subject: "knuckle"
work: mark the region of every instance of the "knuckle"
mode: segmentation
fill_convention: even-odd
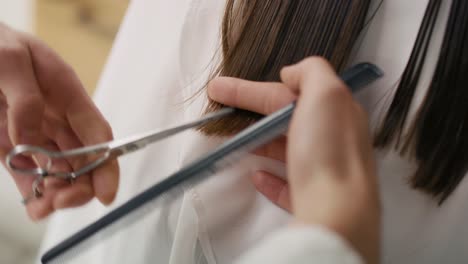
[[[39,40],[34,38],[30,38],[28,42],[28,46],[35,51],[35,62],[38,66],[38,70],[43,70],[46,75],[53,80],[67,79],[71,77],[76,77],[74,69],[52,50],[47,48],[46,44],[43,43]]]
[[[275,87],[268,91],[268,93],[263,96],[263,114],[269,114],[274,112],[283,107],[294,100],[293,99],[285,93],[283,92],[287,89],[284,87],[279,87],[272,86]]]
[[[329,65],[328,61],[323,57],[319,56],[312,56],[303,60],[303,65],[307,67],[313,68],[327,66]]]
[[[275,102],[277,99],[276,94],[272,92],[273,93],[269,93],[268,96],[264,97],[263,104],[263,108],[262,106],[263,111],[265,114],[274,112]]]
[[[348,91],[341,85],[339,83],[335,83],[337,84],[330,85],[324,89],[320,89],[319,96],[319,100],[329,103],[345,104],[346,102],[350,100],[350,95]]]
[[[18,100],[17,104],[19,104],[18,107],[28,107],[26,108],[32,111],[42,111],[45,107],[45,102],[44,102],[42,97],[38,94],[28,94],[26,95],[22,95],[20,99]]]
[[[7,43],[3,43],[0,47],[0,59],[3,61],[7,61],[12,60],[16,61],[18,60],[22,60],[25,58],[27,58],[28,52],[27,48],[22,45],[21,45],[19,41],[10,41]]]
[[[245,81],[241,81],[234,85],[233,87],[228,94],[226,99],[233,102],[234,106],[238,107],[239,106],[244,105],[242,104],[246,102],[243,102],[242,93],[244,93],[244,91],[249,91],[250,87],[251,88],[249,84]]]
[[[271,101],[270,106],[271,113],[272,112],[276,111],[285,106],[291,103],[296,99],[294,96],[279,90],[277,90],[277,92],[273,94],[272,92],[272,97],[275,97],[270,100]],[[284,91],[288,88],[283,88],[285,90]]]
[[[29,52],[27,46],[23,42],[20,37],[19,33],[15,32],[5,25],[0,23],[0,58],[2,61],[15,60],[22,59],[28,56]]]

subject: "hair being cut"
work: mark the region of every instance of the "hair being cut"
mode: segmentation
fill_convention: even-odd
[[[214,75],[235,77],[253,81],[280,81],[279,73],[284,66],[296,63],[306,57],[316,55],[326,57],[336,69],[340,70],[344,68],[353,46],[363,26],[370,0],[233,0],[228,0],[222,27],[222,42],[223,60],[218,70]],[[210,135],[230,135],[241,130],[259,119],[260,115],[245,111],[241,111],[236,115],[227,117],[218,121],[212,122],[202,128],[203,132]],[[214,111],[224,107],[211,100],[206,112]]]
[[[400,151],[402,155],[409,155],[417,161],[418,167],[410,182],[413,187],[428,193],[442,203],[453,191],[468,171],[468,0],[452,0],[450,14],[441,51],[432,82],[416,117],[412,122],[408,133],[404,130],[409,110],[412,103],[430,45],[435,25],[439,18],[442,0],[430,0],[413,50],[394,97],[375,139],[376,146],[380,148],[392,147]],[[328,59],[338,72],[343,70],[363,28],[371,0],[228,0],[222,27],[222,42],[223,60],[219,68],[213,75],[230,76],[255,81],[279,81],[279,72],[284,66],[296,63],[307,57],[317,55]],[[230,135],[246,127],[257,120],[261,116],[247,111],[243,111],[235,115],[208,124],[201,129],[205,133],[211,135]],[[210,100],[207,112],[214,111],[224,106]]]

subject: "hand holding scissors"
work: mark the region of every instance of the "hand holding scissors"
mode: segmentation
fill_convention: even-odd
[[[64,151],[51,151],[37,146],[27,145],[19,145],[13,148],[7,156],[6,161],[7,166],[13,171],[17,173],[35,177],[32,187],[31,194],[23,200],[25,204],[42,196],[41,185],[46,178],[52,177],[71,181],[72,182],[82,176],[87,174],[122,155],[127,154],[145,147],[149,144],[153,143],[189,129],[200,126],[215,119],[221,118],[234,112],[234,108],[226,108],[217,112],[209,114],[200,119],[167,129],[152,131],[122,139],[85,147]],[[54,170],[54,161],[72,158],[88,158],[91,156],[96,156],[93,160],[75,170],[66,171]],[[31,168],[25,168],[15,165],[15,159],[20,159],[25,155],[34,157],[41,156],[41,161],[45,165]]]
[[[73,70],[54,52],[42,42],[26,34],[14,30],[0,23],[0,157],[3,163],[7,154],[15,145],[26,144],[42,146],[48,149],[58,151],[82,147],[112,140],[112,132],[110,126],[94,104]],[[33,219],[42,219],[57,209],[80,206],[86,203],[96,196],[103,204],[109,204],[114,199],[118,184],[119,169],[117,162],[109,162],[104,166],[90,174],[83,176],[72,185],[60,180],[47,180],[48,191],[42,199],[30,202],[26,207],[29,216]],[[9,171],[22,196],[27,196],[35,179]],[[55,163],[54,165],[64,169],[69,169],[81,166],[81,160],[71,159]],[[29,167],[35,163],[29,159],[23,159],[20,164]]]

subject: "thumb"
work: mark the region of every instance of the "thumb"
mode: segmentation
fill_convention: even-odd
[[[304,84],[312,81],[313,79],[312,83],[316,83],[318,81],[324,81],[332,79],[336,79],[336,73],[330,63],[325,59],[321,57],[311,57],[301,61],[297,64],[283,68],[281,72],[281,78],[282,82],[292,90],[295,94],[299,94],[306,91],[308,87]]]

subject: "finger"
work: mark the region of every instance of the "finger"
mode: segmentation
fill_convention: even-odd
[[[28,175],[24,175],[16,174],[10,170],[6,163],[6,156],[11,149],[13,148],[8,131],[7,116],[7,108],[8,108],[5,97],[0,92],[0,158],[1,162],[4,166],[9,172],[13,179],[22,197],[26,197],[31,193],[32,187],[33,182],[35,178]],[[33,168],[38,167],[31,158],[24,156],[19,156],[12,161],[17,166],[23,168]]]
[[[34,198],[28,201],[26,205],[27,212],[31,219],[35,221],[40,220],[48,216],[54,211],[53,200],[58,189],[66,185],[63,181],[51,178],[46,178],[41,188],[42,197],[38,198]],[[33,183],[36,178],[29,175],[23,175],[17,174],[10,170],[10,172],[23,198],[31,197],[33,193],[33,188],[32,190]],[[19,156],[15,160],[15,165],[24,168],[32,168],[37,166],[29,157]],[[2,156],[4,156],[3,149],[12,149],[10,148],[5,148],[6,145],[12,146],[10,142],[3,142],[8,138],[5,136],[0,136],[2,140],[1,146],[2,152]],[[49,150],[57,149],[56,145],[49,141]],[[68,165],[59,164],[59,166],[64,166],[63,169],[69,168]],[[2,158],[2,163],[8,168],[4,162]],[[5,129],[1,129],[0,131],[6,131]]]
[[[295,94],[306,92],[319,92],[324,89],[328,89],[331,87],[347,90],[345,84],[340,80],[335,71],[329,62],[323,58],[319,57],[311,57],[306,59],[305,59],[297,64],[283,68],[281,72],[281,78],[284,84],[288,86]]]
[[[35,179],[36,178],[30,175],[24,175],[16,174],[8,168],[5,162],[5,158],[2,158],[2,163],[4,167],[8,169],[9,173],[13,176],[13,179],[15,183],[19,190],[22,197],[26,197],[30,194],[32,190],[32,186]],[[28,158],[22,157],[18,157],[15,161],[15,166],[21,167],[24,168],[32,168],[36,166],[32,160]]]
[[[81,206],[87,203],[94,197],[94,193],[92,185],[91,176],[89,175],[82,175],[68,186],[59,190],[56,195],[53,201],[53,205],[55,209],[71,208]]]
[[[94,196],[95,192],[95,188],[90,174],[80,176],[72,185],[67,184],[66,188],[62,188],[58,193],[54,200],[54,208],[57,209],[75,207],[80,206],[90,201]],[[53,137],[61,150],[67,150],[77,148],[82,146],[81,142],[69,126],[60,119],[48,116],[46,123],[47,125],[46,133],[49,137]],[[90,162],[89,158],[82,156],[84,157],[69,158],[68,160],[71,165],[72,169],[77,170],[81,168]],[[107,171],[110,169],[105,167],[97,169],[98,173],[96,174],[99,176],[99,170],[103,170]],[[112,201],[114,197],[110,197],[105,201]],[[115,191],[112,191],[108,196],[115,195]],[[112,187],[105,186],[109,189],[118,189],[111,186]],[[112,175],[118,175],[118,173],[113,172]]]
[[[119,183],[119,178],[118,176],[120,171],[119,166],[117,160],[110,160],[104,166],[97,168],[93,171],[93,185],[98,197],[103,204],[107,205],[113,202],[115,198],[118,189]]]
[[[46,112],[43,131],[47,137],[54,140],[55,147],[51,146],[47,148],[54,151],[66,151],[72,149],[78,148],[83,146],[70,127],[67,121],[60,118],[50,112]],[[53,171],[71,172],[80,168],[86,164],[87,160],[86,156],[81,156],[77,157],[72,157],[56,159],[53,159],[53,165],[58,163],[61,164],[65,163],[67,166],[54,167]],[[47,188],[50,184],[69,185],[69,181],[52,177],[50,177],[45,179],[45,187]]]
[[[30,199],[26,205],[27,212],[31,219],[35,221],[43,219],[55,211],[53,204],[54,199],[61,190],[62,186],[50,186],[41,188],[41,197]]]
[[[34,198],[28,202],[26,206],[26,210],[30,218],[34,221],[42,220],[43,219],[55,211],[52,205],[52,201],[55,194],[53,192],[52,193],[50,187],[48,190],[44,192],[42,196],[39,198]]]
[[[77,114],[70,118],[69,121],[72,128],[79,139],[84,145],[91,145],[108,141],[113,139],[112,133],[109,125],[105,122],[103,118],[96,117],[90,120],[89,115],[81,115]],[[117,161],[109,161],[92,171],[92,183],[96,197],[104,204],[110,204],[114,199],[118,188],[119,180],[119,169]],[[96,137],[95,131],[99,131],[100,136]],[[81,125],[86,121],[87,126]]]
[[[262,114],[269,114],[287,105],[296,99],[295,95],[281,83],[267,83],[248,81],[235,78],[225,77],[219,77],[209,83],[208,88],[208,94],[211,99],[226,105]]]
[[[70,185],[70,182],[67,180],[61,178],[49,177],[44,179],[44,188],[48,189],[49,188],[53,188],[58,189],[63,188]]]
[[[67,172],[71,171],[71,166],[66,159],[52,159],[46,155],[39,154],[34,156],[37,164],[39,164],[39,166],[43,168],[47,168],[47,163],[51,161],[51,168],[48,170],[53,173],[56,172]],[[50,139],[49,140],[49,141],[41,146],[50,151],[60,151],[60,149],[58,145]],[[51,178],[46,178],[46,183],[49,179],[53,179]]]
[[[257,190],[261,193],[268,199],[281,208],[289,212],[292,212],[292,207],[291,207],[289,187],[286,181],[280,178],[269,173],[260,171],[254,174],[252,178],[253,183]]]
[[[69,208],[83,205],[91,200],[94,196],[93,183],[92,185],[91,174],[81,176],[71,184],[67,182],[66,186],[62,186],[54,199],[53,204],[55,209]],[[49,116],[46,123],[48,128],[46,134],[54,138],[61,151],[77,148],[82,146],[81,142],[76,136],[68,125],[59,120]],[[90,161],[85,156],[81,157],[69,158],[68,162],[73,170],[77,170],[81,168]],[[46,188],[50,185],[46,184]]]
[[[52,165],[49,172],[68,172],[72,170],[71,166],[67,160],[61,159],[52,159]],[[51,188],[58,189],[69,185],[66,180],[54,177],[46,177],[43,182],[44,188],[49,189]],[[41,155],[36,155],[38,163],[42,168],[46,168],[47,164],[49,158]],[[50,151],[60,151],[59,146],[54,142],[50,141],[43,146]]]
[[[54,210],[52,203],[53,198],[56,192],[51,191],[55,189],[56,185],[52,185],[53,188],[44,188],[42,197],[38,198],[39,199],[34,198],[29,201],[26,205],[26,209],[29,216],[32,220],[37,221],[42,219],[46,217],[51,214]],[[22,175],[16,174],[10,170],[9,171],[13,177],[14,181],[20,192],[22,198],[27,198],[34,194],[32,189],[33,183],[36,178],[29,175]],[[22,167],[29,168],[37,166],[30,158],[21,157],[16,160],[15,165]],[[2,162],[6,169],[7,167],[5,163],[3,158]]]
[[[30,175],[18,174],[13,171],[11,171],[5,162],[5,157],[10,150],[12,149],[12,145],[8,137],[7,129],[5,124],[0,125],[0,156],[3,166],[8,169],[14,180],[23,198],[31,194],[32,190],[32,184],[36,178]],[[20,168],[36,168],[37,164],[30,158],[26,156],[18,156],[12,161],[14,165]],[[55,165],[56,167],[65,170],[69,169],[69,164],[60,163]],[[49,145],[48,149],[57,149],[57,146],[52,142],[50,141],[45,145]],[[52,181],[51,185],[56,186],[63,185],[56,182],[57,181]],[[41,155],[37,156],[41,163],[45,163],[41,159]],[[50,179],[45,179],[46,184]],[[0,113],[0,117],[4,114]]]
[[[62,114],[68,122],[74,133],[83,145],[91,145],[112,140],[112,132],[110,126],[89,97],[75,73],[70,67],[65,64],[61,58],[48,48],[42,42],[35,40],[30,40],[29,44],[32,50],[32,59],[37,78],[41,88],[48,96],[46,98],[47,103],[53,108],[55,112]],[[114,174],[118,171],[118,166],[116,162],[109,162],[94,173],[92,177],[92,181],[96,197],[105,204],[109,203],[114,199],[118,184],[118,175]]]
[[[257,149],[253,152],[254,154],[275,160],[283,162],[287,162],[286,161],[287,137],[283,136]]]
[[[47,104],[52,110],[52,112],[60,113],[64,117],[69,108],[77,104],[79,105],[92,104],[91,100],[76,74],[70,66],[62,60],[63,59],[41,41],[22,34],[22,39],[26,44],[30,52],[31,66],[34,72],[40,90],[41,90]]]
[[[53,200],[58,190],[59,189],[53,188],[41,188],[41,197],[33,198],[27,202],[26,207],[27,212],[29,216],[32,220],[37,221],[43,219],[55,211],[53,205]],[[29,197],[31,194],[23,197]]]
[[[2,62],[0,65],[0,89],[5,98],[8,108],[7,113],[9,137],[13,144],[36,144],[41,143],[41,122],[45,107],[43,97],[37,84],[32,65],[30,54],[27,45],[18,39],[10,32],[6,32],[4,27],[0,27],[2,47],[0,50],[0,59]]]

